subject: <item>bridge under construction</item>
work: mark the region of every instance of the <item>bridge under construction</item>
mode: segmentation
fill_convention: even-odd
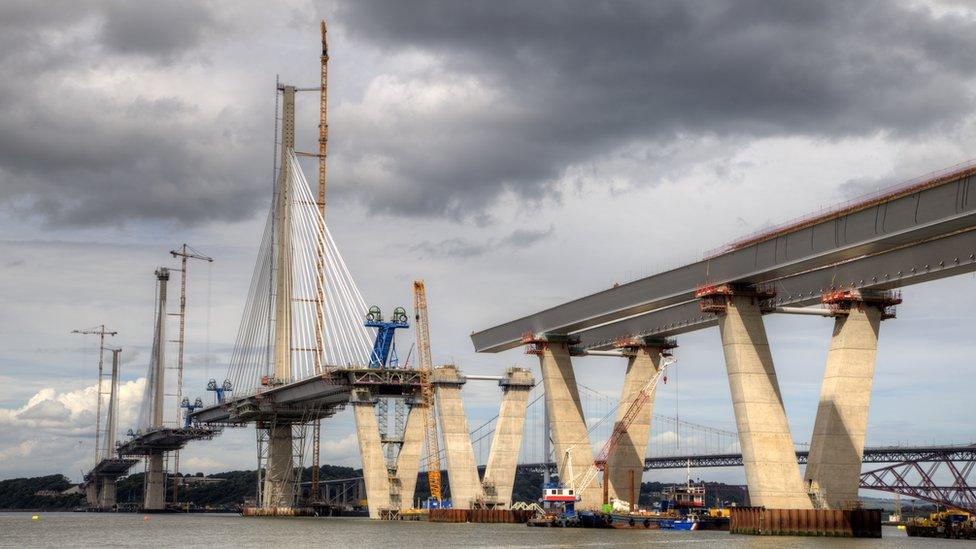
[[[357,496],[365,492],[371,518],[393,518],[414,505],[418,472],[426,465],[433,505],[441,504],[441,456],[445,462],[454,509],[509,509],[518,467],[555,472],[579,499],[579,509],[598,509],[610,499],[625,500],[646,469],[743,465],[753,505],[777,509],[842,509],[857,500],[860,487],[923,494],[904,478],[916,463],[942,463],[961,480],[953,495],[920,495],[934,501],[959,501],[957,494],[973,494],[965,481],[974,467],[954,468],[959,458],[974,461],[970,450],[910,449],[917,457],[900,461],[897,450],[866,447],[868,413],[880,330],[902,300],[900,287],[976,271],[976,164],[960,165],[747,237],[708,254],[703,260],[590,295],[471,334],[475,351],[493,353],[520,348],[538,361],[545,418],[541,426],[542,460],[523,460],[526,423],[537,381],[530,370],[512,366],[499,375],[480,375],[432,362],[424,282],[414,282],[414,317],[419,368],[398,357],[395,332],[411,325],[405,310],[398,307],[385,317],[379,307],[368,307],[327,225],[327,82],[329,53],[323,21],[320,85],[312,88],[277,83],[274,190],[225,382],[212,382],[213,403],[182,403],[183,314],[181,308],[178,403],[186,412],[186,424],[166,425],[163,418],[168,268],[157,269],[156,327],[142,414],[131,439],[116,447],[114,439],[118,354],[113,352],[111,388],[104,441],[96,443],[96,464],[86,479],[92,506],[114,503],[114,481],[140,457],[146,462],[145,510],[164,509],[165,459],[193,440],[210,439],[225,427],[254,426],[258,472],[255,501],[244,509],[247,516],[288,516],[315,513],[332,499],[319,480],[322,422],[351,407],[364,476],[354,484]],[[718,326],[735,419],[738,451],[692,455],[648,456],[655,394],[683,334]],[[792,314],[827,319],[834,325],[809,449],[797,450],[786,415],[763,319],[768,314]],[[626,364],[621,394],[605,417],[612,426],[596,456],[576,374],[590,356],[615,357]],[[482,474],[461,393],[467,382],[497,382],[501,400]],[[319,92],[319,137],[317,153],[296,151],[296,95],[302,92]],[[299,160],[305,157],[317,159],[318,187],[313,191]],[[301,472],[311,449],[312,479],[305,491]],[[183,281],[187,258],[210,259],[182,247]],[[895,464],[864,473],[865,462]],[[99,415],[104,367],[99,364]]]

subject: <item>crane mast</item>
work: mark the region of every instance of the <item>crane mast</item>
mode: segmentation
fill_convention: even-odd
[[[178,427],[183,425],[181,410],[183,409],[182,400],[184,369],[185,332],[186,310],[187,267],[189,258],[213,263],[213,258],[200,253],[184,242],[179,249],[169,251],[173,258],[179,257],[181,261],[181,282],[179,308],[178,356],[177,369],[177,381],[175,397],[176,403],[176,423]],[[174,453],[174,463],[173,474],[176,475],[179,471],[180,453],[178,449]],[[174,504],[178,502],[178,483],[174,481],[172,485],[172,500]]]
[[[321,46],[320,67],[320,113],[318,159],[318,189],[317,204],[321,218],[319,241],[317,245],[316,308],[316,319],[315,334],[316,340],[315,369],[317,374],[323,374],[322,362],[323,338],[324,279],[324,265],[323,248],[325,239],[324,230],[324,221],[326,210],[327,172],[327,143],[328,139],[327,106],[328,53],[326,21],[322,20],[320,24]],[[321,420],[315,419],[312,428],[312,449],[311,498],[313,502],[319,497],[320,475]]]
[[[434,394],[431,381],[432,373],[432,362],[429,335],[428,313],[424,282],[418,279],[414,284],[414,301],[418,356],[419,356],[422,402],[424,409],[424,420],[427,455],[428,482],[431,496],[441,502],[441,475],[440,454],[434,406]]]

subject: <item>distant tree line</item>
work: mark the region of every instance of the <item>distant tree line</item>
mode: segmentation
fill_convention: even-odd
[[[84,504],[84,494],[54,495],[36,495],[41,491],[60,493],[74,486],[64,475],[50,475],[42,477],[23,478],[0,481],[0,509],[44,509],[49,510],[70,509]],[[253,470],[241,470],[213,474],[208,477],[223,479],[220,483],[192,483],[179,487],[179,501],[210,507],[234,506],[256,496],[257,473]],[[744,486],[730,485],[719,483],[706,483],[707,504],[711,506],[735,504],[744,506],[748,500],[748,493]],[[541,473],[520,471],[516,475],[513,491],[513,501],[535,502],[541,498],[543,477]],[[144,473],[138,472],[119,479],[117,486],[117,500],[119,504],[140,504],[143,498]],[[341,466],[325,465],[320,468],[320,479],[323,481],[362,477],[362,469]],[[662,491],[669,485],[658,482],[646,482],[641,484],[640,504],[647,506],[660,499]],[[420,473],[416,487],[415,502],[427,499],[430,495],[426,473]],[[449,476],[444,472],[442,478],[445,499],[450,499]],[[311,480],[311,468],[304,468],[302,475],[303,482]],[[184,476],[203,476],[201,472]]]
[[[75,486],[68,478],[60,474],[39,477],[19,478],[0,481],[0,509],[35,510],[67,510],[81,505],[84,500],[84,494],[73,494],[61,495],[60,493]],[[60,495],[38,495],[39,492]]]

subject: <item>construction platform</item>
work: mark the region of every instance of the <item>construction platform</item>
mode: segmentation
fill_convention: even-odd
[[[118,453],[123,456],[140,456],[180,450],[189,442],[195,440],[208,440],[214,437],[217,431],[206,427],[191,426],[183,428],[162,428],[150,430],[133,436],[129,441],[119,446]]]
[[[243,395],[193,412],[190,416],[194,422],[202,424],[225,424],[236,425],[253,422],[302,423],[330,417],[349,402],[352,390],[356,388],[368,388],[373,396],[412,396],[419,393],[421,382],[419,370],[401,369],[335,367],[320,375],[289,383],[269,384],[249,395]]]
[[[90,471],[84,476],[86,482],[98,477],[109,478],[118,478],[126,474],[130,468],[138,462],[138,459],[124,458],[110,458],[102,460]]]

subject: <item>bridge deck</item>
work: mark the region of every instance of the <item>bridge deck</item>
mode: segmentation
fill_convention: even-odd
[[[713,315],[700,312],[694,291],[703,285],[728,283],[773,284],[778,294],[772,305],[800,305],[818,302],[821,293],[835,288],[888,289],[976,270],[976,168],[970,167],[946,173],[911,188],[910,194],[894,194],[846,209],[844,213],[786,228],[750,243],[697,262],[589,295],[473,334],[471,338],[476,352],[496,352],[519,346],[523,332],[579,335],[585,348],[607,347],[615,338],[639,335],[669,336],[714,325]]]
[[[84,476],[86,481],[98,477],[118,478],[126,474],[129,469],[139,461],[137,459],[123,458],[109,458],[101,460],[91,471]]]
[[[419,371],[411,369],[346,368],[332,368],[326,373],[286,384],[265,387],[255,393],[228,399],[221,403],[194,411],[190,416],[194,422],[205,424],[239,424],[255,422],[283,422],[302,423],[329,417],[348,403],[353,388],[368,388],[373,396],[410,397],[416,395],[420,388]]]
[[[125,456],[141,456],[157,454],[182,449],[189,442],[193,440],[205,440],[213,438],[217,431],[210,428],[192,426],[187,428],[163,428],[155,429],[136,435],[118,448],[118,454]]]

